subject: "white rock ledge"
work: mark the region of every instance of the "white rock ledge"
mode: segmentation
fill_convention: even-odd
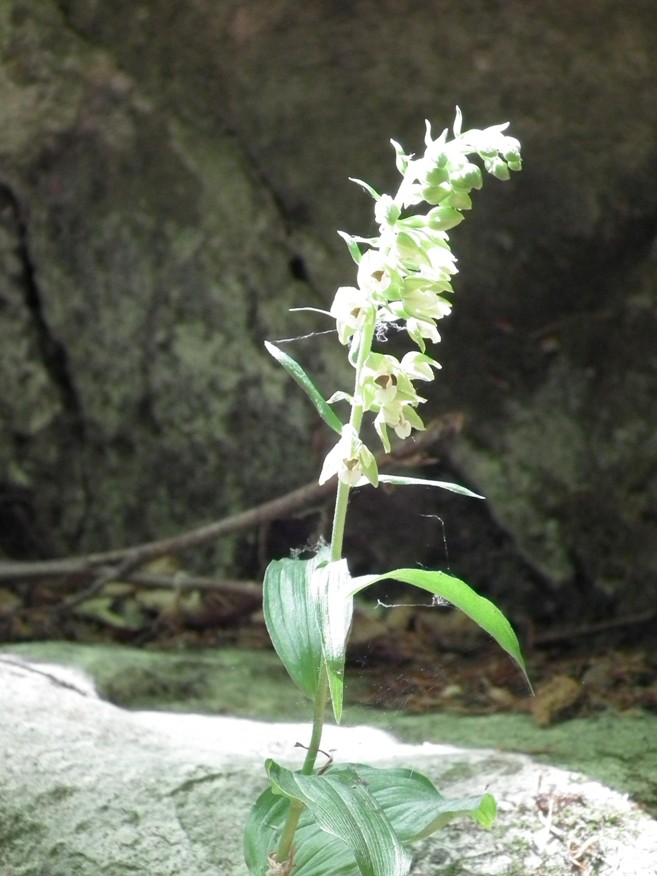
[[[241,834],[247,811],[265,783],[262,762],[269,755],[291,766],[299,762],[304,753],[293,745],[308,739],[308,726],[297,724],[270,724],[219,716],[124,711],[98,698],[90,681],[76,671],[0,656],[0,876],[175,876],[247,876],[241,849]],[[323,742],[337,760],[415,766],[429,775],[447,796],[493,791],[501,813],[494,828],[486,833],[465,819],[418,845],[413,876],[437,876],[444,873],[474,876],[591,873],[601,876],[654,876],[657,872],[657,824],[624,796],[578,774],[536,763],[525,756],[431,744],[404,745],[383,731],[364,727],[328,728]]]

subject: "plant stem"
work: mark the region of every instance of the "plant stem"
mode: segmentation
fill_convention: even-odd
[[[350,425],[356,438],[359,436],[364,412],[360,391],[362,370],[371,351],[375,326],[375,313],[373,310],[366,320],[360,333],[357,359],[356,364],[355,387],[354,395],[350,418]],[[331,561],[339,561],[342,557],[343,542],[349,494],[351,488],[349,484],[339,480],[338,482],[331,540]]]
[[[323,672],[314,701],[313,724],[311,738],[301,772],[306,775],[312,774],[319,749],[324,723],[326,706],[328,698],[328,679],[325,671]],[[282,832],[277,851],[277,861],[282,863],[290,858],[294,836],[305,805],[298,800],[291,800],[290,809]]]
[[[368,315],[357,339],[359,344],[356,365],[355,388],[350,420],[350,424],[356,440],[359,436],[364,410],[360,391],[362,370],[371,351],[375,326],[375,310]],[[329,693],[327,673],[323,670],[314,700],[313,723],[311,737],[301,772],[306,775],[312,775],[321,742]],[[331,540],[330,557],[332,562],[341,560],[349,493],[351,488],[350,484],[338,480],[336,499]],[[304,806],[299,800],[292,800],[277,850],[277,862],[282,863],[288,861],[292,851],[294,837]]]

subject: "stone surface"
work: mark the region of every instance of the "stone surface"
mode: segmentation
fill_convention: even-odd
[[[271,651],[224,648],[166,652],[117,646],[81,645],[60,641],[7,646],[2,651],[24,659],[42,661],[72,667],[94,679],[100,698],[125,709],[231,715],[254,720],[281,721],[283,702],[285,719],[298,722],[307,719],[308,703],[291,684],[277,656]],[[372,682],[352,667],[345,682],[346,721],[378,727],[409,743],[436,742],[478,748],[482,746],[510,752],[533,753],[536,759],[589,775],[635,800],[657,814],[657,717],[648,713],[616,713],[611,709],[586,717],[567,720],[540,729],[528,714],[500,713],[488,715],[473,715],[442,711],[413,714],[385,707],[386,691],[382,688],[380,708],[364,707],[358,701],[372,701]]]
[[[415,516],[402,532],[414,559],[445,566],[442,534],[416,526],[418,512],[444,516],[452,568],[522,612],[546,616],[640,610],[653,605],[657,563],[654,408],[657,179],[652,171],[657,140],[657,57],[652,47],[657,18],[653,0],[583,4],[577,0],[457,4],[359,2],[256,0],[245,5],[199,1],[184,9],[174,0],[119,0],[110,6],[88,0],[7,0],[0,11],[0,244],[3,278],[0,318],[0,478],[9,497],[23,489],[19,510],[34,505],[44,539],[16,536],[8,552],[79,551],[164,535],[276,494],[315,475],[319,462],[311,449],[312,411],[261,350],[264,337],[288,337],[326,328],[322,319],[286,314],[290,305],[326,306],[336,285],[351,282],[354,270],[334,229],[368,233],[371,203],[346,177],[363,177],[384,189],[395,183],[390,136],[412,149],[421,147],[423,117],[447,126],[459,102],[469,125],[481,126],[507,119],[524,146],[526,169],[509,184],[486,186],[469,221],[453,235],[460,266],[456,306],[437,357],[445,364],[430,410],[463,410],[467,419],[456,457],[468,480],[491,500],[490,512],[433,496],[386,510],[367,538],[357,532],[349,545],[356,563],[394,563],[386,530]],[[340,386],[341,353],[326,338],[294,347],[329,393]],[[237,568],[254,563],[252,543],[236,558],[228,548],[207,562]]]
[[[90,548],[172,533],[193,520],[211,519],[284,490],[291,477],[278,462],[283,445],[296,456],[295,476],[309,479],[314,472],[308,441],[312,410],[263,348],[263,339],[294,333],[297,320],[286,311],[309,296],[290,271],[283,219],[231,135],[170,114],[123,71],[113,54],[95,46],[68,25],[57,3],[2,4],[0,83],[2,184],[0,188],[0,243],[4,257],[3,305],[0,320],[0,383],[6,415],[0,418],[0,480],[32,492],[47,539],[42,552]]]
[[[0,873],[4,876],[118,876],[129,873],[247,876],[241,857],[241,829],[251,801],[263,787],[262,761],[270,755],[289,765],[299,761],[293,744],[308,737],[307,725],[256,721],[227,716],[125,710],[98,698],[94,678],[78,667],[86,660],[70,646],[58,649],[41,645],[39,662],[25,660],[28,647],[0,653],[0,782]],[[433,876],[437,872],[466,876],[561,875],[573,867],[607,876],[652,876],[657,852],[657,825],[624,795],[579,773],[538,762],[528,756],[495,750],[466,750],[434,742],[409,745],[380,729],[362,726],[329,729],[325,742],[339,760],[411,765],[430,775],[447,796],[481,792],[484,788],[495,793],[501,814],[491,832],[480,831],[464,821],[419,844],[413,876]],[[99,652],[95,672],[102,691],[103,665],[106,683],[110,655]],[[117,673],[129,675],[128,650],[116,650]],[[159,655],[148,655],[154,672]]]

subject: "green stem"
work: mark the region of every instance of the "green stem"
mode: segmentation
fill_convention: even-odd
[[[351,411],[350,424],[355,436],[359,437],[364,411],[360,393],[362,378],[362,370],[371,351],[375,326],[375,311],[373,310],[366,321],[360,333],[359,346],[356,367],[354,398]],[[338,482],[331,540],[331,561],[338,561],[342,556],[343,543],[349,493],[351,488],[349,484],[339,481]]]
[[[352,406],[350,422],[354,435],[358,437],[361,429],[364,411],[360,393],[363,367],[371,351],[375,326],[375,311],[373,310],[366,321],[360,333],[358,354],[356,365],[354,400]],[[312,775],[321,742],[329,693],[327,673],[323,671],[314,700],[313,723],[311,737],[301,772],[306,775]],[[337,490],[331,541],[330,557],[331,561],[341,560],[343,544],[350,485],[339,480]],[[277,850],[277,862],[282,863],[288,861],[292,852],[294,836],[305,805],[298,800],[292,800]]]
[[[319,750],[325,717],[325,712],[328,699],[328,677],[323,671],[314,702],[313,724],[310,742],[301,772],[306,775],[312,774]],[[284,862],[288,860],[291,854],[294,837],[304,805],[300,800],[292,800],[285,825],[282,832],[277,851],[277,862]]]

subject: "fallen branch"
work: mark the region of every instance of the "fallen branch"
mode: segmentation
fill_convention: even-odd
[[[322,485],[313,482],[276,499],[264,503],[248,510],[169,538],[105,552],[93,553],[78,557],[34,562],[12,561],[0,562],[0,582],[21,582],[91,574],[95,579],[85,593],[85,598],[96,592],[110,580],[116,580],[118,570],[125,569],[124,580],[134,580],[131,572],[149,562],[162,556],[174,555],[188,549],[210,543],[224,537],[280,519],[305,509],[322,505],[332,499],[335,489],[332,480]],[[450,442],[462,427],[462,415],[453,412],[434,421],[412,441],[406,441],[389,454],[380,453],[377,457],[378,466],[384,469],[401,462],[407,467],[425,465],[435,461],[427,455],[429,451],[444,453]]]

